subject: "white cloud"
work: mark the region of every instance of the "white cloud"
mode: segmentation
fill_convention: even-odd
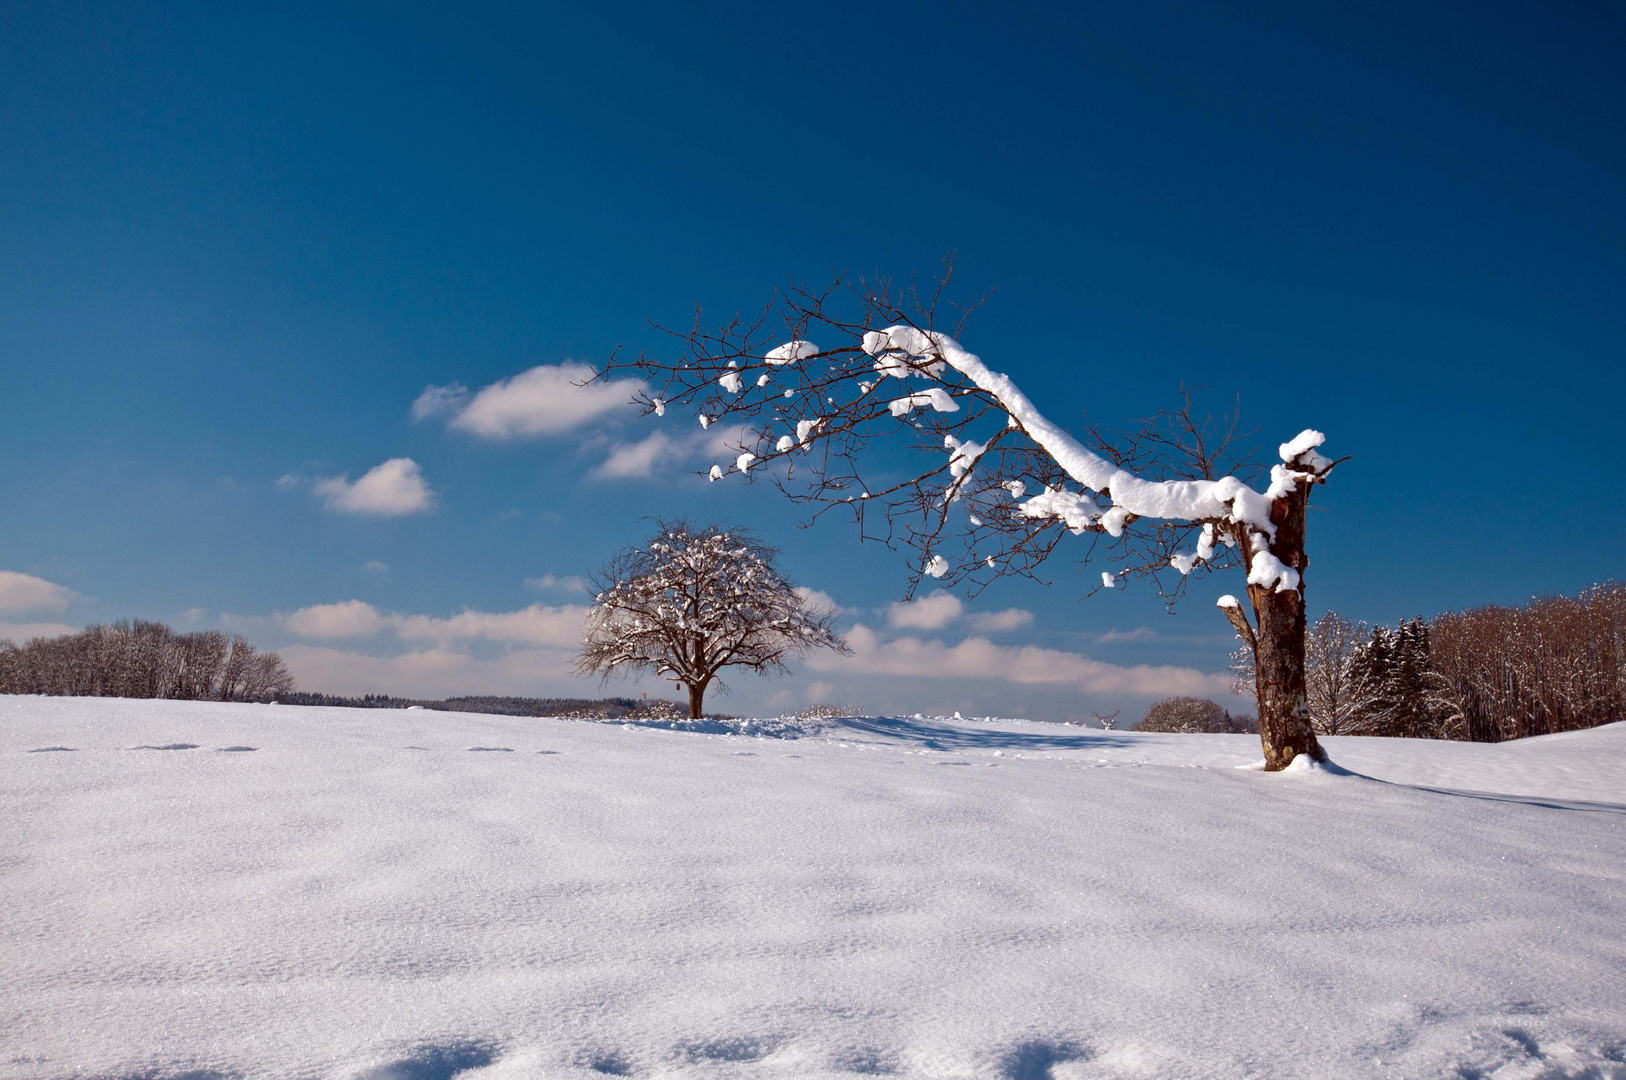
[[[40,610],[63,611],[76,594],[65,587],[34,576],[12,571],[0,571],[0,611],[23,611]]]
[[[820,681],[809,682],[805,688],[806,699],[810,703],[830,703],[830,699],[834,692],[834,688],[831,684]]]
[[[635,443],[615,442],[608,457],[588,472],[589,477],[595,479],[619,479],[648,478],[680,465],[722,463],[727,473],[738,455],[737,444],[749,440],[747,430],[739,427],[724,428],[714,425],[708,429],[676,437],[657,431]]]
[[[587,588],[587,582],[583,577],[575,575],[558,576],[552,573],[548,573],[538,577],[526,578],[524,584],[529,588],[537,590],[558,590],[579,592]]]
[[[947,591],[939,591],[911,602],[892,604],[887,612],[887,623],[894,628],[911,628],[929,630],[941,629],[961,616],[964,604],[955,596]]]
[[[363,567],[365,571],[376,573],[385,573],[390,569],[387,563],[377,560],[370,560]]]
[[[796,586],[793,591],[813,610],[838,615],[846,611],[829,594],[819,590],[804,586]]]
[[[581,604],[552,607],[533,604],[521,610],[505,613],[490,613],[468,610],[445,619],[422,615],[392,616],[398,636],[405,641],[445,643],[478,639],[496,643],[538,645],[574,648],[580,644],[584,619],[589,609]]]
[[[845,635],[853,654],[850,658],[823,652],[809,656],[808,667],[826,673],[859,673],[899,677],[948,678],[991,678],[1017,684],[1070,686],[1085,692],[1167,696],[1229,694],[1230,675],[1171,666],[1139,665],[1128,667],[1100,662],[1079,654],[1031,646],[1001,647],[982,637],[971,637],[951,647],[940,641],[924,641],[910,636],[883,642],[874,630],[859,624]]]
[[[389,620],[369,604],[357,599],[344,602],[309,606],[285,616],[283,620],[290,630],[301,636],[328,639],[366,637],[375,635],[389,624]]]
[[[1142,626],[1126,632],[1114,629],[1101,634],[1096,640],[1100,643],[1129,642],[1140,642],[1161,640],[1162,636],[1149,627]]]
[[[968,626],[977,631],[986,633],[1007,632],[1034,624],[1034,616],[1031,611],[1013,607],[1002,611],[977,613],[968,617]]]
[[[582,696],[587,684],[571,677],[574,652],[560,649],[516,649],[494,659],[483,659],[445,648],[430,648],[385,658],[323,646],[297,644],[277,650],[302,689],[345,695],[381,693],[410,697],[438,698],[460,694],[482,693],[530,696]]]
[[[498,441],[565,433],[627,406],[637,384],[627,380],[581,384],[592,378],[593,368],[588,364],[568,362],[557,365],[541,365],[490,385],[470,397],[467,388],[459,384],[427,388],[412,405],[414,418],[449,416],[448,427]]]
[[[641,441],[634,443],[617,443],[608,457],[588,472],[589,478],[606,479],[646,478],[654,474],[657,466],[680,456],[686,456],[684,447],[661,431],[656,431]]]
[[[409,458],[395,458],[380,464],[352,483],[346,475],[324,479],[315,484],[313,492],[325,498],[327,509],[341,512],[382,516],[399,516],[427,511],[433,508],[434,494],[425,481],[418,463]]]
[[[574,648],[580,643],[583,624],[588,608],[582,605],[548,606],[533,604],[514,612],[492,613],[470,610],[448,617],[379,612],[375,607],[358,599],[344,602],[309,606],[276,618],[289,630],[302,637],[322,639],[348,639],[372,637],[389,630],[400,640],[411,643],[433,643],[443,647],[456,642],[484,641],[498,644]]]
[[[0,623],[0,640],[8,640],[19,645],[32,638],[39,637],[50,638],[78,632],[80,628],[58,623]]]
[[[454,416],[466,406],[469,396],[468,388],[460,383],[454,383],[444,386],[428,386],[413,403],[411,414],[414,419],[419,420],[448,416]]]

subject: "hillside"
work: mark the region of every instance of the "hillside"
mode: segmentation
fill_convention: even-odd
[[[840,720],[743,727],[784,737],[708,734],[637,725],[417,711],[0,697],[0,903],[8,915],[0,946],[0,1076],[462,1080],[532,1077],[1205,1077],[1626,1077],[1626,792],[1626,724],[1502,745],[1328,739],[1331,758],[1350,772],[1238,770],[1259,753],[1256,737],[1105,732],[1016,721]]]

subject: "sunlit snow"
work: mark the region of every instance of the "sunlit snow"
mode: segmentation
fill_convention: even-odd
[[[1236,769],[1260,754],[1256,737],[1148,735],[1025,722],[914,718],[639,725],[419,712],[3,696],[0,700],[0,901],[7,916],[0,940],[0,1062],[7,1077],[486,1079],[528,1077],[911,1077],[1076,1080],[1087,1077],[1618,1077],[1625,1031],[1626,724],[1502,745],[1326,739],[1334,769],[1270,774]]]

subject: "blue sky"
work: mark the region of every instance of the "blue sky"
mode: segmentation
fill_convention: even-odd
[[[569,582],[642,533],[644,515],[686,514],[747,524],[783,547],[790,576],[835,598],[867,636],[863,663],[738,687],[716,706],[744,711],[826,697],[879,709],[992,711],[1058,718],[1144,706],[1160,688],[1209,689],[1230,645],[1211,599],[1239,582],[1206,579],[1173,616],[1143,590],[1079,600],[1092,579],[1062,557],[1048,587],[1018,583],[965,603],[897,611],[905,560],[833,524],[803,533],[774,493],[694,479],[706,448],[605,463],[663,423],[544,394],[539,420],[486,427],[412,415],[426,386],[513,387],[523,372],[673,345],[648,325],[757,307],[775,284],[848,270],[928,271],[952,248],[968,295],[996,289],[965,341],[1062,423],[1126,420],[1172,402],[1182,381],[1241,404],[1264,447],[1316,426],[1341,465],[1311,524],[1310,606],[1376,621],[1576,589],[1620,573],[1626,519],[1618,476],[1626,309],[1626,19],[1591,5],[1032,6],[1018,14],[990,5],[467,5],[457,13],[406,5],[0,5],[0,573],[0,618],[15,634],[135,615],[188,627],[226,625],[285,652],[305,688],[336,691],[600,693],[562,674],[579,596]]]

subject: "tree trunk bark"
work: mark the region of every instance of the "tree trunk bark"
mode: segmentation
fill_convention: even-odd
[[[1299,571],[1299,587],[1285,592],[1250,584],[1248,591],[1258,626],[1255,664],[1260,730],[1266,769],[1273,772],[1285,768],[1298,754],[1307,754],[1316,761],[1326,760],[1311,725],[1306,693],[1305,662],[1306,621],[1304,599],[1304,574],[1309,561],[1305,553],[1305,519],[1311,483],[1300,479],[1293,492],[1274,502],[1271,517],[1277,531],[1269,550],[1283,563]]]
[[[688,685],[689,697],[689,719],[701,719],[703,711],[703,699],[706,687],[704,683]]]

